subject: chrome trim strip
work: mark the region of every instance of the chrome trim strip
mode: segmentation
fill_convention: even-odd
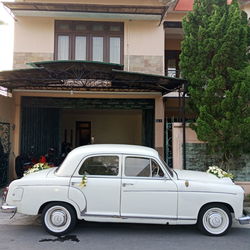
[[[101,175],[86,175],[88,179],[95,178],[111,179],[115,179],[130,180],[147,180],[151,181],[156,180],[167,181],[171,180],[171,179],[164,177],[158,178],[160,177],[131,177],[133,176],[129,177],[122,177],[118,175],[117,176]],[[83,177],[79,175],[75,176],[77,175],[71,177],[74,178],[81,178]]]
[[[61,185],[62,184],[58,185],[60,184],[53,185],[55,184],[46,185],[48,184],[35,184],[35,186],[44,187],[69,187],[69,184],[67,184]],[[22,187],[26,186],[24,187],[28,186],[26,187],[30,187],[33,185],[23,184]]]
[[[151,219],[168,220],[197,220],[197,218],[183,218],[179,217],[181,218],[173,217],[162,217],[146,216],[148,217],[142,216],[128,216],[110,215],[91,214],[86,213],[82,216],[99,217],[111,218],[128,219],[132,218],[137,219]]]
[[[169,192],[176,193],[179,191],[175,190],[123,190],[123,192],[168,192],[171,193]]]
[[[197,218],[179,218],[176,220],[186,220],[190,221],[193,220],[191,221],[195,220],[196,222]]]
[[[108,215],[102,214],[104,215],[96,214],[92,214],[84,213],[86,214],[82,214],[82,216],[96,217],[100,217],[115,218],[121,218],[121,216],[119,215]]]
[[[133,190],[126,189],[128,190],[123,190],[123,192],[161,192],[176,193],[199,193],[214,194],[228,194],[237,195],[234,193],[218,192],[214,192],[200,191],[186,191],[170,190],[141,190],[131,189]]]
[[[189,218],[185,218],[169,217],[161,217],[147,216],[148,217],[142,216],[122,216],[122,218],[133,218],[137,219],[135,218],[142,219],[153,219],[168,220],[195,220],[197,219]]]
[[[212,192],[208,191],[176,191],[179,193],[199,193],[214,194],[225,194],[238,195],[235,193],[221,192],[214,192],[210,191]]]
[[[159,177],[161,178],[157,177],[136,177],[130,176],[132,177],[125,177],[125,176],[121,178],[124,180],[150,180],[148,181],[156,180],[167,181],[171,180],[171,179],[164,177]]]
[[[87,175],[86,173],[87,178],[90,179],[101,179],[99,178],[106,179],[121,179],[121,176],[117,176],[119,175],[115,176],[110,176],[106,175],[108,176],[102,175]],[[82,178],[82,176],[74,176],[71,178]]]

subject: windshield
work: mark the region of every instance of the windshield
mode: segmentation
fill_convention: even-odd
[[[161,161],[167,170],[168,172],[171,176],[172,178],[174,175],[173,169],[171,169],[165,161],[161,158]]]

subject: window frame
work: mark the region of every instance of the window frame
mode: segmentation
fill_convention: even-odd
[[[108,154],[102,153],[104,154],[95,154],[89,155],[83,158],[78,165],[78,166],[75,171],[73,175],[73,177],[81,177],[84,175],[80,175],[79,172],[83,164],[86,160],[90,158],[95,157],[111,156],[118,157],[119,162],[118,165],[118,174],[116,175],[93,175],[87,174],[85,175],[89,178],[121,178],[121,155],[117,154]]]
[[[110,63],[110,37],[120,37],[120,62],[117,64],[123,64],[124,60],[124,22],[109,22],[87,21],[82,21],[60,20],[55,20],[54,29],[54,60],[58,60],[58,35],[64,35],[69,36],[69,60],[75,60],[75,36],[86,36],[86,61],[93,61],[93,52],[92,54],[93,46],[93,37],[103,37],[103,62]],[[103,24],[105,30],[99,31],[93,31],[92,28],[95,24]],[[77,30],[76,28],[77,24],[85,24],[87,28],[86,30]],[[59,25],[64,23],[69,25],[69,29],[63,30],[59,30]],[[120,31],[111,31],[110,28],[113,24],[120,27]]]
[[[165,50],[165,75],[168,76],[169,62],[170,60],[174,60],[175,62],[175,77],[180,77],[180,70],[179,66],[181,50]]]

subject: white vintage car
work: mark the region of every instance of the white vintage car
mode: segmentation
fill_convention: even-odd
[[[206,234],[218,236],[227,233],[231,226],[233,217],[243,224],[250,223],[250,216],[243,216],[243,202],[244,192],[242,188],[236,185],[228,178],[219,179],[214,175],[202,172],[173,170],[169,168],[160,158],[157,151],[147,147],[127,145],[91,145],[79,147],[71,151],[59,168],[53,168],[33,173],[11,183],[8,192],[2,211],[16,212],[31,215],[42,214],[42,221],[46,230],[53,235],[63,235],[71,231],[75,226],[77,219],[86,221],[105,222],[170,224],[197,224],[199,229]],[[86,185],[82,185],[82,179],[86,179]]]

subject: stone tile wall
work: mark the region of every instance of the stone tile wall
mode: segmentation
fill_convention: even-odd
[[[150,56],[132,55],[128,56],[126,55],[124,59],[125,69],[125,70],[135,72],[140,72],[144,73],[153,74],[163,75],[164,73],[163,65],[164,59],[162,56]],[[129,64],[129,68],[128,66]]]
[[[213,157],[210,156],[207,152],[207,148],[206,144],[202,143],[186,143],[186,169],[191,170],[206,171],[210,165],[218,165],[219,160],[219,156],[213,155]],[[239,158],[235,163],[235,169],[233,170],[229,170],[234,174],[236,182],[237,181],[250,181],[250,153]]]
[[[140,72],[144,73],[153,74],[164,75],[163,64],[163,60],[165,59],[161,56],[137,56],[134,55],[130,56],[125,56],[124,65],[125,63],[125,70],[128,70],[134,72]],[[41,53],[21,52],[15,52],[14,55],[13,69],[29,68],[30,66],[25,63],[27,63],[31,62],[46,61],[53,60],[53,53]],[[129,62],[129,66],[128,68],[128,64]]]
[[[16,52],[14,53],[13,68],[15,69],[30,68],[30,66],[25,63],[33,62],[44,61],[48,61],[53,60],[53,53],[40,53],[22,52]]]

